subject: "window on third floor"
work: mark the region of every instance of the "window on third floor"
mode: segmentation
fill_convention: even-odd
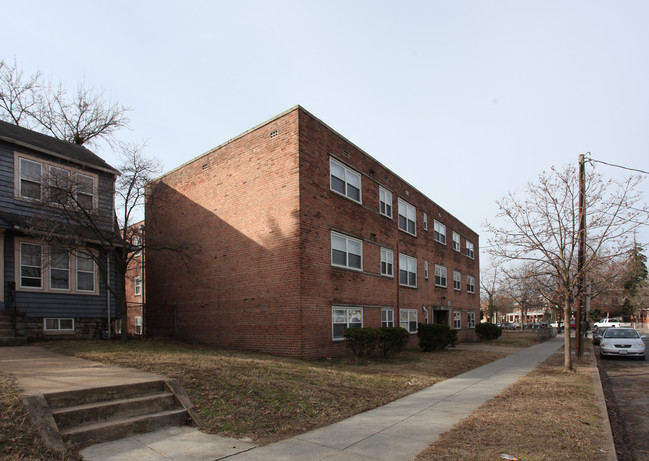
[[[416,208],[412,205],[405,201],[400,198],[398,200],[398,228],[412,235],[416,235]]]
[[[361,175],[348,167],[332,158],[330,158],[330,189],[359,203],[361,203]]]

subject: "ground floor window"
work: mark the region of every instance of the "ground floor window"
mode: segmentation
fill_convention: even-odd
[[[457,311],[455,312],[454,313],[454,329],[461,329],[462,327],[461,316],[461,312]]]
[[[136,316],[135,319],[135,334],[138,335],[142,335],[142,316]]]
[[[43,318],[43,326],[45,331],[74,332],[74,318]]]
[[[475,312],[468,312],[467,324],[467,328],[475,328]]]
[[[400,327],[404,328],[410,332],[408,333],[417,333],[417,328],[418,318],[417,320],[418,312],[416,309],[400,309]]]
[[[359,307],[344,307],[334,306],[332,309],[332,336],[333,340],[344,340],[344,331],[348,328],[362,328],[363,324],[363,310]]]
[[[394,327],[394,309],[392,308],[382,308],[381,313],[381,326],[384,327]]]

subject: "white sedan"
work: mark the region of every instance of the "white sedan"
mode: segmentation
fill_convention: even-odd
[[[603,359],[610,356],[624,356],[637,357],[641,360],[645,360],[645,345],[643,339],[646,336],[640,336],[636,330],[632,328],[608,328],[601,337],[600,344],[600,357]]]

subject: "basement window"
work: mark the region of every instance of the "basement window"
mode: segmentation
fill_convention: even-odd
[[[74,332],[74,318],[44,318],[43,321],[44,331],[61,332]]]

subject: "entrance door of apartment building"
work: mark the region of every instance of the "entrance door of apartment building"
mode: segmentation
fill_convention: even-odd
[[[433,306],[433,323],[441,324],[445,324],[450,325],[450,308],[443,306]]]

